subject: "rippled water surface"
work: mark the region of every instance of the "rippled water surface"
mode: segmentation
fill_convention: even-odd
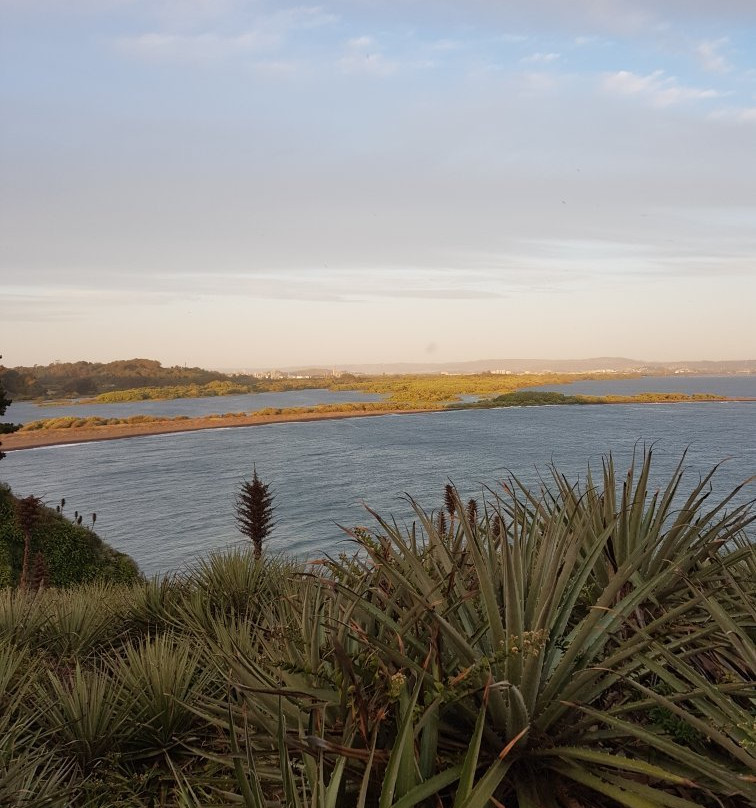
[[[583,476],[589,462],[597,466],[603,453],[612,449],[620,469],[626,465],[637,442],[656,442],[658,480],[663,480],[689,446],[690,484],[714,464],[729,457],[718,476],[718,491],[722,493],[756,473],[756,404],[746,403],[536,407],[387,416],[202,431],[11,452],[0,464],[0,475],[19,495],[36,494],[53,504],[65,495],[70,511],[97,512],[97,529],[105,540],[133,556],[147,574],[178,569],[197,556],[239,540],[233,520],[233,499],[241,479],[251,475],[253,465],[275,488],[278,524],[270,540],[270,549],[308,558],[349,548],[338,525],[370,524],[361,502],[404,520],[409,512],[401,494],[408,491],[427,509],[440,507],[444,484],[451,479],[465,497],[479,496],[484,485],[494,485],[510,471],[533,484],[551,461],[572,478]]]

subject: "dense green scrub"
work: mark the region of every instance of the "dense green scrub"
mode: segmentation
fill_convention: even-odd
[[[177,386],[149,387],[138,388],[102,393],[90,400],[99,403],[114,403],[145,400],[190,398],[245,394],[253,391],[251,386],[228,381],[213,381],[202,385],[197,384]]]
[[[369,377],[343,378],[330,382],[331,389],[352,390],[385,394],[391,402],[431,402],[440,403],[454,401],[461,395],[502,396],[525,388],[551,384],[557,384],[604,377],[600,374],[507,374],[481,373],[480,374],[458,375],[427,374],[421,375],[386,375]],[[612,378],[625,378],[621,374]]]
[[[404,528],[375,515],[374,528],[351,531],[358,553],[320,561],[309,567],[271,558],[256,562],[246,549],[214,555],[184,574],[130,585],[92,585],[40,593],[0,590],[0,804],[18,806],[308,806],[507,808],[701,808],[746,808],[756,803],[756,689],[756,551],[747,532],[754,512],[730,498],[711,504],[708,476],[686,489],[681,467],[661,490],[649,486],[650,454],[620,476],[608,458],[600,474],[575,487],[555,471],[548,490],[530,491],[511,478],[482,501],[463,503],[450,487],[444,514],[415,509],[415,523]]]
[[[560,393],[523,390],[523,391],[514,392],[479,401],[462,404],[450,405],[456,409],[492,408],[515,406],[569,405],[591,403],[578,396],[567,396]]]
[[[279,392],[321,388],[340,391],[358,391],[383,394],[389,402],[406,406],[428,405],[452,401],[465,394],[474,394],[483,396],[500,395],[527,387],[572,382],[584,379],[605,378],[603,374],[500,374],[490,373],[468,374],[401,374],[370,376],[347,374],[306,378],[261,379],[242,374],[230,375],[198,368],[164,367],[154,360],[136,359],[103,364],[82,362],[10,369],[0,368],[0,378],[16,399],[43,398],[53,402],[74,398],[103,403],[231,395],[244,393]],[[625,378],[622,374],[612,378]]]
[[[230,376],[216,371],[178,366],[163,367],[159,361],[138,358],[107,363],[85,362],[57,362],[44,366],[5,368],[0,365],[0,380],[14,399],[46,398],[50,399],[89,396],[104,392],[150,386],[156,387],[194,385],[205,385],[214,381],[230,381]]]
[[[562,405],[638,404],[718,401],[727,400],[723,397],[713,394],[648,393],[633,395],[618,395],[596,396],[578,395],[570,396],[555,392],[547,392],[527,390],[522,390],[473,402],[448,405],[453,409],[482,409],[506,407]]]
[[[30,560],[32,564],[39,553],[44,562],[48,584],[57,587],[65,587],[90,581],[131,582],[140,577],[137,566],[129,556],[116,551],[101,540],[91,528],[73,523],[53,510],[40,505],[30,525]],[[25,537],[19,514],[19,501],[6,486],[0,484],[0,586],[16,585],[19,581],[23,564]]]

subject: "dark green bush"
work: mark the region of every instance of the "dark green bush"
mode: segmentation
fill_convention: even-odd
[[[111,548],[89,527],[74,524],[66,518],[49,508],[41,506],[31,531],[31,554],[33,558],[37,552],[42,553],[49,576],[47,583],[53,586],[64,587],[92,581],[106,581],[116,583],[127,583],[141,578],[138,567],[130,557]],[[17,518],[16,507],[17,500],[7,486],[0,485],[0,586],[14,585],[18,583],[23,562],[24,544],[24,535]]]

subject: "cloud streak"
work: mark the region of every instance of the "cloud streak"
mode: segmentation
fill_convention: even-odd
[[[696,49],[696,53],[704,70],[716,73],[725,73],[729,72],[734,68],[728,59],[721,51],[728,46],[729,40],[726,36],[715,40],[707,40],[699,43]]]
[[[606,74],[601,83],[602,89],[609,95],[636,97],[646,100],[656,107],[662,108],[688,102],[704,101],[719,98],[723,95],[720,91],[710,88],[702,88],[682,85],[675,76],[667,76],[663,70],[657,70],[645,75],[626,70],[621,70],[614,73]]]
[[[484,0],[419,0],[390,4],[339,1],[287,6],[267,0],[2,0],[5,69],[0,79],[2,187],[0,191],[0,320],[17,323],[15,350],[56,345],[77,330],[79,346],[91,345],[91,333],[113,333],[112,345],[135,338],[133,320],[143,316],[152,324],[142,341],[182,339],[181,352],[203,351],[203,334],[214,333],[213,346],[286,344],[291,354],[317,338],[323,361],[338,361],[349,322],[349,349],[395,360],[412,340],[424,346],[454,329],[460,352],[478,356],[504,334],[499,324],[556,341],[568,353],[584,349],[571,336],[599,310],[613,312],[608,321],[618,343],[633,344],[638,307],[648,306],[670,332],[686,333],[687,319],[672,305],[681,287],[703,319],[715,301],[731,300],[731,311],[706,331],[713,352],[753,343],[752,316],[736,316],[753,295],[756,90],[755,4],[693,0],[539,0],[518,5]],[[374,326],[379,318],[398,323],[396,332]],[[596,339],[597,329],[586,325],[584,339]]]

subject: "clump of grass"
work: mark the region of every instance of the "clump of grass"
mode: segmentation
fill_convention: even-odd
[[[45,619],[40,636],[40,645],[59,658],[77,657],[84,658],[90,653],[116,641],[125,629],[124,604],[120,590],[110,586],[91,584],[76,590],[52,590],[45,599]]]
[[[199,695],[210,688],[213,671],[202,658],[202,648],[190,637],[165,633],[126,645],[112,661],[111,670],[120,687],[119,696],[134,728],[128,738],[128,748],[133,758],[149,758],[176,750],[183,752],[183,744],[189,742],[200,722],[194,710]]]

